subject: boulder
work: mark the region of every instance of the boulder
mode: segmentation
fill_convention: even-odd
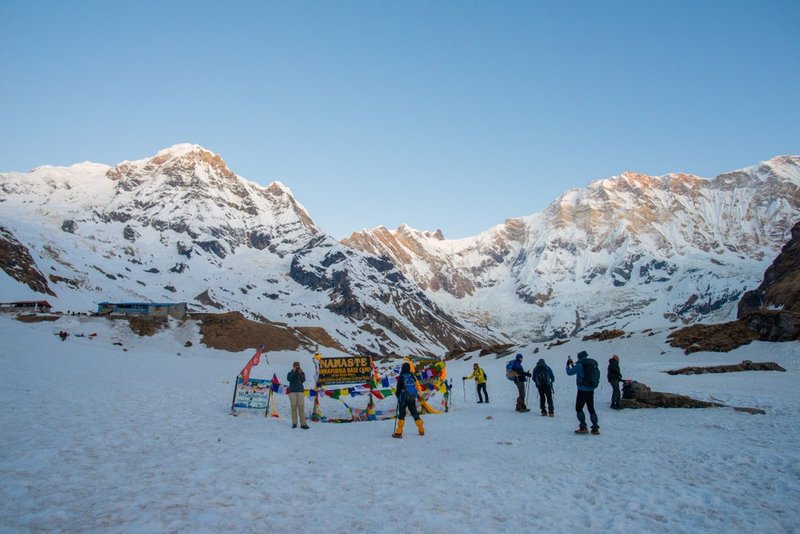
[[[620,403],[623,408],[698,408],[721,407],[725,404],[697,400],[687,396],[669,393],[653,391],[645,384],[637,382],[626,382],[623,389],[624,393]]]
[[[774,362],[754,362],[746,360],[738,364],[714,366],[702,367],[687,367],[675,370],[666,371],[667,374],[674,375],[689,375],[711,373],[722,373],[748,371],[778,371],[785,372],[786,370]]]

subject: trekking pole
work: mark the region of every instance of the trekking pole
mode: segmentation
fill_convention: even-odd
[[[269,391],[267,397],[267,402],[265,412],[265,417],[268,417],[272,398],[272,382],[269,382]]]
[[[464,399],[465,405],[467,400],[466,397],[465,380],[462,380],[462,386],[464,397]]]
[[[531,381],[531,377],[527,377],[526,382],[526,400],[525,404],[527,408],[529,401],[530,385]]]

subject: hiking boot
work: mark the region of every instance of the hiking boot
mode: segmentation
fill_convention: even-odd
[[[548,415],[550,417],[554,417],[554,413],[553,412],[549,412]]]
[[[576,430],[573,432],[576,434],[588,434],[589,432],[590,431],[586,428],[580,428]]]
[[[298,428],[297,427],[297,424],[293,424],[292,427],[294,429]]]
[[[301,429],[308,429],[311,428],[307,425],[303,425],[302,424]]]
[[[599,428],[595,429],[592,429],[591,432],[592,435],[599,435],[600,433]]]
[[[544,417],[548,415],[546,411],[542,410],[540,415]]]
[[[479,404],[483,403],[484,402],[480,400],[476,402],[478,403]]]
[[[404,419],[400,419],[396,421],[396,424],[395,431],[392,435],[393,438],[402,438],[405,420]]]

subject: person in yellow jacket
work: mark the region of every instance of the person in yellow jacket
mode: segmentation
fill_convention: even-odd
[[[473,373],[467,377],[463,377],[462,380],[468,380],[475,379],[478,398],[478,403],[489,403],[488,393],[486,387],[487,380],[485,371],[476,363],[473,366]]]

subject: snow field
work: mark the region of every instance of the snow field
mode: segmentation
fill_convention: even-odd
[[[701,353],[687,356],[663,343],[667,332],[602,342],[573,341],[550,350],[522,350],[526,370],[543,356],[555,372],[556,418],[541,418],[534,388],[529,399],[530,414],[513,412],[516,388],[503,377],[506,358],[485,357],[447,363],[454,382],[452,412],[425,416],[426,435],[420,438],[409,420],[403,440],[390,439],[394,421],[311,425],[310,431],[291,430],[286,407],[280,405],[281,420],[256,415],[228,416],[234,379],[253,351],[234,354],[204,349],[194,328],[180,328],[142,339],[111,323],[66,317],[55,323],[23,324],[0,315],[0,399],[5,408],[0,417],[0,531],[119,532],[175,532],[352,530],[451,531],[598,532],[665,531],[788,532],[800,530],[800,455],[797,450],[799,343],[756,343],[727,354]],[[763,408],[768,414],[756,417],[727,408],[699,410],[609,410],[610,387],[604,381],[595,396],[602,435],[575,437],[574,380],[563,372],[566,356],[585,348],[604,370],[609,355],[619,353],[623,375],[644,382],[655,390],[688,394],[701,399]],[[778,362],[788,373],[760,372],[672,377],[661,371],[686,366],[738,362],[743,359]],[[273,353],[253,371],[252,377],[278,375],[282,380],[295,358],[312,370],[310,354]],[[474,382],[466,382],[467,404],[460,382],[476,360],[488,371],[490,405],[475,405]],[[98,331],[97,339],[70,337],[64,343],[52,334],[63,328],[73,333]]]

